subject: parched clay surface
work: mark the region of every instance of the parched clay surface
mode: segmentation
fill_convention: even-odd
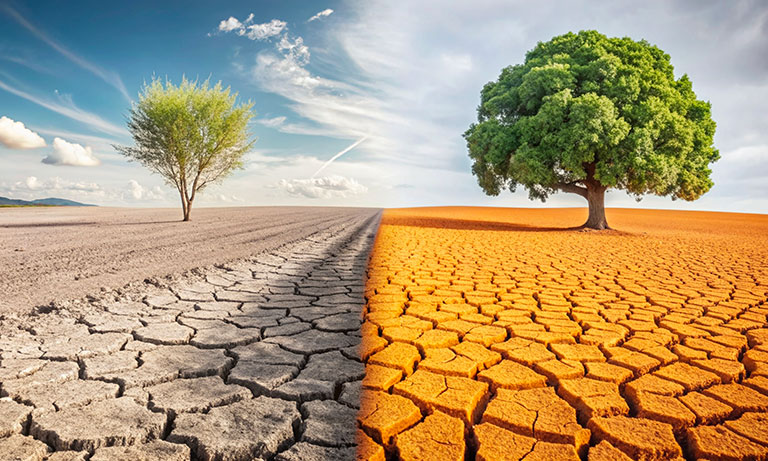
[[[364,432],[359,452],[362,459],[444,460],[725,460],[768,459],[768,215],[608,209],[608,222],[621,231],[583,232],[564,228],[584,222],[584,210],[517,210],[466,208],[385,210],[368,271],[361,355],[366,365],[358,424]]]
[[[341,211],[328,215],[325,224],[256,256],[178,276],[166,283],[140,284],[98,299],[65,304],[54,312],[5,319],[0,326],[0,459],[49,460],[253,460],[354,459],[358,437],[354,429],[364,368],[358,357],[365,268],[379,219],[378,210]]]

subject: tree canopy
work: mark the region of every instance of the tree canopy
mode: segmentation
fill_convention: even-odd
[[[636,41],[629,38],[609,38],[593,30],[556,36],[528,52],[524,63],[503,68],[497,81],[486,84],[481,91],[481,103],[477,110],[478,119],[464,134],[473,163],[472,170],[483,190],[490,195],[498,195],[504,188],[514,191],[518,185],[525,186],[531,199],[545,200],[556,191],[573,192],[588,198],[591,207],[587,227],[607,228],[604,216],[591,224],[593,203],[588,194],[599,194],[600,208],[604,191],[609,188],[622,189],[639,199],[644,193],[694,201],[712,187],[709,165],[720,157],[713,144],[715,127],[709,102],[698,100],[687,74],[676,79],[669,55],[644,40]]]
[[[117,150],[130,159],[138,162],[161,176],[180,193],[185,222],[190,219],[191,208],[197,193],[209,185],[220,181],[243,166],[242,157],[254,144],[247,126],[253,115],[251,102],[237,104],[237,94],[222,86],[220,81],[211,87],[208,80],[201,83],[183,78],[181,84],[177,86],[170,82],[156,79],[144,86],[137,102],[132,107],[129,114],[128,127],[135,143],[134,147],[114,146]]]

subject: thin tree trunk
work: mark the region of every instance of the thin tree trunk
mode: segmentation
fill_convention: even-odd
[[[598,230],[609,229],[609,227],[605,215],[605,209],[604,202],[606,187],[594,185],[588,185],[586,199],[587,197],[589,211],[588,218],[583,227]]]
[[[186,198],[183,192],[181,191],[180,190],[181,202],[182,203],[183,219],[184,221],[188,221],[188,206]]]
[[[184,221],[190,221],[192,205],[192,201],[190,199],[187,203],[185,212]]]

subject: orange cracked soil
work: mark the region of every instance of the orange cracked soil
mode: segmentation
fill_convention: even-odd
[[[583,232],[572,229],[584,220],[584,209],[422,208],[385,211],[369,264],[361,352],[366,368],[359,418],[359,459],[449,460],[618,459],[652,460],[673,459],[768,459],[768,216],[721,213],[610,209],[607,220],[619,231]]]

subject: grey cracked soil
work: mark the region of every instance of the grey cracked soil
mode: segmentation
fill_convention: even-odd
[[[229,460],[276,459],[354,459],[357,436],[354,429],[363,369],[358,353],[365,272],[370,249],[379,222],[378,210],[326,209],[288,210],[263,210],[261,216],[274,218],[273,231],[267,227],[236,238],[242,248],[226,253],[231,257],[259,254],[203,268],[157,285],[140,283],[81,303],[64,303],[62,309],[30,316],[11,316],[0,322],[0,453],[0,458],[51,461],[63,459]],[[178,264],[193,264],[193,249],[158,236],[154,242],[164,248],[166,260],[150,258],[146,262],[157,271],[167,270],[175,252],[181,255]],[[103,263],[113,258],[126,274],[141,274],[136,261],[120,261],[122,243],[105,244],[91,248]],[[204,258],[214,258],[203,240],[215,238],[218,226],[213,211],[194,244],[203,248]],[[45,258],[54,242],[40,236],[44,243],[35,252],[36,258]],[[91,224],[83,226],[106,238],[111,233]],[[62,256],[49,267],[60,265],[75,270]],[[72,240],[70,251],[84,256]],[[268,236],[277,228],[280,235]],[[154,240],[146,235],[139,241]]]

